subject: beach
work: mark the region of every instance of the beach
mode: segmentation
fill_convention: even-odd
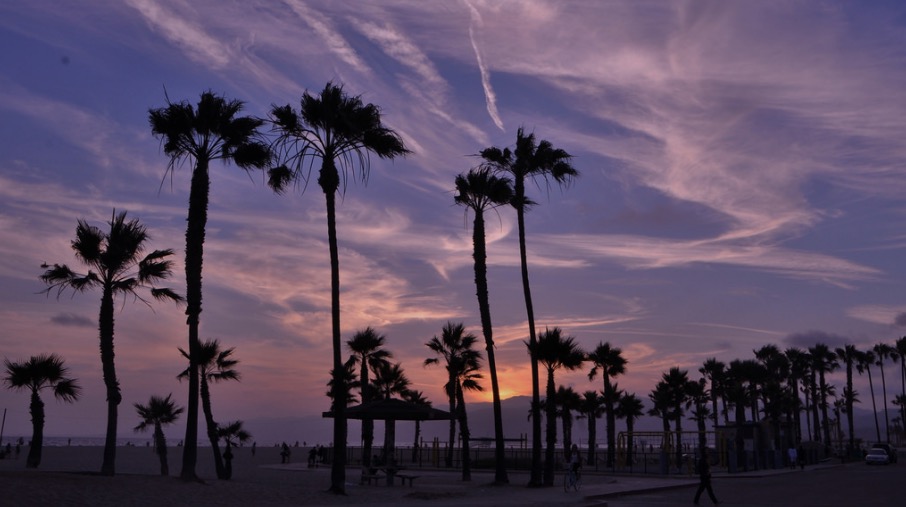
[[[616,479],[588,474],[582,492],[565,494],[562,487],[531,489],[525,487],[529,476],[524,472],[510,472],[510,485],[492,486],[493,473],[489,470],[473,471],[473,481],[461,482],[459,471],[428,468],[407,469],[406,473],[419,476],[412,486],[359,485],[359,468],[347,468],[347,496],[326,493],[329,483],[330,467],[307,468],[305,448],[294,449],[293,462],[281,465],[278,447],[258,447],[253,457],[249,447],[237,449],[233,463],[234,472],[232,481],[218,481],[214,472],[211,448],[198,448],[197,474],[202,482],[184,482],[177,477],[181,469],[182,448],[172,446],[168,452],[171,477],[159,476],[159,460],[150,447],[117,447],[117,476],[98,476],[103,447],[45,447],[40,469],[25,470],[25,447],[18,458],[0,460],[0,505],[21,506],[170,506],[223,507],[227,506],[368,505],[382,506],[419,505],[447,506],[478,505],[589,505],[587,496],[592,493],[623,487],[640,487],[633,479]],[[686,479],[646,479],[675,485],[692,484]]]

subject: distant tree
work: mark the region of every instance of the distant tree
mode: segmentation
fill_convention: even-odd
[[[873,384],[873,380],[871,372],[871,366],[875,364],[876,360],[873,350],[866,350],[864,351],[859,351],[857,356],[858,360],[856,367],[859,374],[866,373],[868,374],[870,393],[872,401],[872,413],[873,411],[876,430],[876,441],[881,442],[881,434],[875,395]]]
[[[562,385],[558,387],[555,398],[557,406],[557,412],[562,424],[562,430],[564,450],[564,455],[567,462],[571,461],[572,455],[572,430],[574,418],[573,412],[578,411],[581,405],[581,396],[570,387]]]
[[[232,465],[233,453],[232,448],[239,444],[244,443],[251,439],[251,434],[243,428],[243,422],[239,420],[222,425],[218,425],[217,430],[218,437],[223,440],[225,446],[224,457],[224,480],[231,480],[233,472]]]
[[[517,132],[516,149],[491,147],[483,150],[479,153],[489,167],[512,177],[514,184],[514,192],[510,203],[516,211],[517,219],[523,289],[528,321],[530,351],[536,340],[536,333],[533,307],[528,272],[525,225],[524,214],[535,203],[525,195],[525,179],[545,180],[551,178],[560,185],[566,185],[579,174],[571,164],[571,155],[564,150],[553,147],[551,143],[545,140],[536,143],[534,133],[526,134],[521,126]],[[532,459],[529,486],[539,487],[543,484],[541,455],[542,449],[540,406],[540,383],[537,358],[531,356],[532,388]]]
[[[604,414],[605,410],[603,399],[603,395],[596,391],[592,390],[587,390],[582,395],[578,418],[588,420],[588,445],[586,462],[593,465],[597,462],[596,451],[597,443],[596,436],[597,420]]]
[[[447,466],[452,467],[455,433],[455,421],[459,420],[462,443],[462,481],[471,481],[469,443],[470,437],[463,393],[464,390],[480,391],[484,388],[478,382],[483,378],[480,371],[481,353],[473,349],[478,339],[473,333],[466,333],[462,323],[447,322],[440,337],[435,336],[425,345],[438,356],[424,360],[424,365],[439,364],[443,358],[449,379],[444,387],[449,399],[450,412],[454,415],[450,423],[450,430],[448,442]]]
[[[611,346],[610,342],[600,342],[596,348],[588,354],[588,359],[593,365],[587,377],[592,381],[600,370],[603,381],[603,401],[605,406],[606,418],[607,446],[607,467],[612,468],[614,464],[616,446],[615,431],[615,405],[618,401],[619,397],[613,386],[613,378],[625,374],[627,361],[623,356],[620,348]]]
[[[633,463],[634,441],[634,422],[644,415],[644,406],[641,400],[634,394],[626,393],[622,393],[616,408],[616,417],[626,420],[627,430],[627,444],[626,465],[631,467]]]
[[[896,349],[890,345],[885,343],[877,343],[873,348],[881,374],[882,382],[882,391],[885,422],[885,442],[890,442],[889,419],[886,385],[886,378],[884,368],[884,364],[888,359],[892,359],[896,357]]]
[[[713,425],[712,429],[716,431],[718,424],[719,409],[718,408],[718,399],[722,397],[724,375],[725,375],[726,364],[714,358],[708,358],[698,370],[705,378],[709,386],[708,392],[712,406],[711,414],[713,419]]]
[[[482,329],[486,345],[486,356],[491,379],[495,435],[495,483],[500,484],[508,483],[506,466],[500,390],[497,374],[489,300],[487,276],[487,257],[484,212],[509,203],[513,195],[509,180],[495,176],[487,169],[472,169],[465,175],[458,175],[455,180],[456,192],[454,202],[473,211],[474,215],[473,226],[473,251],[475,283]]]
[[[561,368],[572,371],[581,368],[586,356],[577,343],[574,337],[564,335],[559,326],[551,329],[547,329],[539,335],[535,346],[534,355],[547,371],[546,407],[546,434],[547,446],[545,454],[544,481],[544,486],[553,486],[554,478],[555,448],[556,442],[556,395],[555,372]]]
[[[202,310],[202,276],[203,254],[210,193],[210,162],[217,160],[235,164],[243,170],[266,167],[271,159],[269,147],[261,140],[259,129],[263,124],[263,120],[239,115],[245,103],[238,100],[229,100],[210,91],[202,92],[196,107],[187,101],[172,104],[168,97],[166,107],[149,110],[149,121],[153,135],[161,140],[164,153],[170,158],[166,172],[170,173],[187,161],[194,162],[191,179],[187,219],[185,264],[188,337],[190,357],[196,357],[200,343],[199,334],[200,315]],[[181,479],[196,480],[199,379],[196,364],[189,365],[188,399]]]
[[[806,353],[800,349],[794,347],[790,347],[783,351],[790,363],[790,375],[788,383],[792,401],[790,419],[793,423],[793,433],[797,442],[802,440],[801,407],[801,401],[799,396],[800,388],[800,382],[804,382],[807,375],[809,360]]]
[[[308,182],[315,160],[321,160],[317,182],[325,196],[331,273],[331,299],[333,362],[332,373],[339,376],[343,370],[341,349],[339,262],[336,219],[336,197],[351,170],[363,183],[368,180],[371,153],[382,159],[393,159],[409,153],[400,136],[383,124],[379,107],[373,104],[364,104],[360,96],[348,96],[342,87],[329,82],[320,93],[314,94],[304,91],[298,112],[289,105],[272,107],[271,121],[278,136],[276,144],[280,166],[269,171],[269,184],[277,192],[282,194],[291,182]],[[336,494],[345,494],[346,441],[347,437],[345,406],[337,404],[334,416],[333,440],[334,444],[330,491]],[[338,379],[332,385],[339,390],[342,384]],[[337,391],[332,398],[339,399],[342,395]]]
[[[101,475],[115,475],[115,466],[118,408],[122,400],[119,381],[116,375],[114,356],[114,314],[115,302],[118,297],[131,297],[151,306],[142,296],[140,291],[147,289],[154,299],[179,302],[183,299],[170,289],[154,287],[156,283],[171,276],[171,261],[167,258],[173,254],[172,250],[156,250],[142,257],[150,237],[145,227],[136,219],[126,220],[127,212],[116,213],[114,209],[112,218],[108,223],[110,230],[106,233],[82,220],[77,221],[76,239],[70,242],[77,259],[90,268],[86,274],[73,272],[66,264],[42,265],[46,270],[40,277],[48,286],[44,292],[48,293],[55,290],[58,298],[67,288],[77,292],[85,292],[98,287],[102,293],[99,317],[99,339],[103,378],[106,389],[107,411],[107,425]]]
[[[843,393],[843,399],[845,406],[845,412],[847,416],[848,430],[848,436],[847,457],[852,457],[855,447],[855,439],[853,409],[853,405],[857,398],[857,394],[853,386],[853,371],[859,359],[859,353],[855,346],[847,343],[844,347],[839,347],[835,349],[836,356],[844,363],[846,375],[846,383]]]
[[[41,463],[43,444],[43,431],[45,419],[44,404],[40,396],[40,391],[44,389],[50,389],[56,399],[71,403],[77,400],[81,391],[76,379],[67,378],[68,370],[62,358],[54,354],[42,354],[37,356],[33,356],[23,362],[12,362],[8,359],[4,360],[6,374],[3,381],[8,389],[29,391],[31,397],[29,411],[31,416],[33,433],[26,462],[26,468],[37,468]]]
[[[387,338],[371,327],[367,327],[355,333],[353,337],[345,343],[353,354],[351,360],[360,367],[360,396],[363,404],[372,401],[372,391],[369,379],[369,370],[380,367],[392,357],[392,353],[383,348]],[[374,434],[374,420],[365,417],[362,421],[362,435],[363,447],[362,462],[363,470],[368,470],[371,466],[371,458]]]
[[[235,348],[221,349],[219,340],[213,339],[199,343],[198,354],[194,363],[198,366],[200,383],[200,395],[203,413],[205,418],[208,438],[212,449],[215,465],[215,469],[218,479],[226,479],[226,474],[219,445],[218,427],[212,412],[210,389],[210,384],[228,380],[240,381],[240,374],[235,368],[239,361],[232,358]],[[190,378],[190,372],[188,368],[176,377],[181,380]],[[180,353],[189,360],[189,353],[180,348]]]
[[[176,421],[184,409],[176,405],[171,399],[172,393],[163,398],[152,395],[146,406],[135,402],[134,406],[141,421],[133,430],[143,432],[149,427],[153,427],[154,450],[160,461],[160,472],[162,476],[169,476],[166,439],[163,430],[163,426],[168,425]]]
[[[822,415],[821,425],[823,430],[824,444],[827,448],[831,446],[831,442],[828,411],[829,386],[826,380],[826,375],[837,369],[839,365],[836,360],[836,357],[826,344],[819,343],[809,349],[809,352],[812,358],[812,368],[815,370],[818,377],[818,389],[819,387],[817,402]]]
[[[414,390],[410,390],[403,391],[402,396],[403,400],[415,405],[419,405],[428,407],[432,406],[431,401],[427,399],[422,391]],[[419,460],[420,442],[421,431],[420,420],[416,419],[411,461],[416,464]]]
[[[901,379],[901,396],[906,400],[906,336],[898,338],[895,343],[895,348],[897,352],[897,357],[899,358]],[[906,405],[899,404],[901,412],[900,416],[901,424],[906,424]]]
[[[401,397],[409,390],[411,382],[404,372],[400,363],[392,364],[386,362],[373,369],[374,377],[373,383],[378,392],[381,399],[389,400],[395,395]],[[383,460],[386,464],[394,456],[395,440],[395,421],[391,419],[385,421],[385,434],[383,452]]]

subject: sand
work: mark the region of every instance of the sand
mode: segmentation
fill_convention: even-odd
[[[41,467],[36,470],[25,470],[25,449],[18,458],[0,460],[0,506],[168,506],[221,507],[228,506],[367,505],[406,506],[519,505],[525,507],[536,505],[588,505],[582,494],[594,489],[596,480],[602,485],[617,484],[613,478],[586,476],[583,492],[566,494],[561,487],[538,489],[525,488],[528,478],[524,472],[510,472],[510,485],[493,487],[491,471],[475,471],[471,482],[462,482],[458,471],[439,469],[408,469],[407,473],[420,476],[412,486],[358,485],[359,468],[347,468],[347,495],[343,496],[327,493],[330,471],[328,467],[308,468],[304,462],[281,465],[278,448],[258,448],[254,458],[249,448],[238,449],[233,463],[234,475],[232,481],[218,481],[214,472],[211,448],[199,448],[197,473],[203,483],[184,482],[177,478],[181,468],[182,448],[169,449],[171,477],[160,477],[158,458],[149,447],[117,447],[117,476],[98,476],[103,449],[99,447],[45,447]],[[305,456],[304,449],[298,449],[294,456]]]

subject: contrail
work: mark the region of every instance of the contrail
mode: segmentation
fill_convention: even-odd
[[[477,61],[481,76],[482,84],[486,99],[487,111],[498,128],[503,132],[504,126],[498,112],[496,102],[496,96],[490,82],[490,74],[483,60],[478,46],[474,36],[474,26],[476,23],[480,25],[482,22],[479,12],[466,0],[465,3],[470,10],[472,23],[470,23],[469,30],[470,41],[476,56]]]

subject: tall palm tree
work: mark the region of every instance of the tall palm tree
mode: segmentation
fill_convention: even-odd
[[[562,424],[562,429],[564,453],[567,462],[571,461],[572,453],[572,430],[574,418],[573,412],[578,411],[581,405],[581,396],[571,387],[560,385],[557,390],[555,400],[557,408],[557,412]]]
[[[217,434],[218,438],[223,440],[225,446],[224,459],[224,479],[229,481],[232,477],[232,447],[246,442],[252,438],[251,434],[243,428],[243,423],[240,419],[226,424],[217,426]]]
[[[858,361],[856,364],[857,370],[860,374],[864,373],[868,374],[870,393],[872,401],[872,409],[874,416],[876,431],[876,441],[881,442],[881,436],[877,410],[875,394],[873,386],[873,380],[871,372],[871,366],[875,364],[876,359],[873,350],[865,350],[858,353]]]
[[[824,443],[826,447],[830,447],[831,441],[828,412],[828,405],[829,387],[826,381],[826,375],[836,370],[839,366],[833,353],[828,346],[822,343],[819,343],[809,349],[812,359],[812,366],[815,370],[818,376],[818,385],[819,389],[817,402],[821,411],[822,419],[821,424],[823,431]]]
[[[882,380],[882,391],[885,422],[885,434],[886,438],[885,442],[890,442],[889,421],[888,405],[887,401],[886,384],[886,379],[884,369],[884,364],[888,359],[892,359],[896,354],[896,349],[890,345],[885,343],[879,343],[873,346],[873,350],[876,356],[877,364],[880,369]]]
[[[376,366],[373,370],[374,376],[373,384],[381,399],[389,400],[395,395],[402,397],[409,389],[411,382],[404,372],[400,363],[392,364],[386,362]],[[391,419],[385,421],[385,434],[383,452],[383,461],[388,464],[395,454],[395,421]]]
[[[596,455],[597,420],[605,413],[605,407],[602,394],[593,390],[587,390],[582,395],[581,403],[579,407],[579,419],[587,419],[588,423],[588,436],[587,463],[591,464],[595,464],[597,460]]]
[[[792,401],[791,408],[792,414],[790,418],[794,426],[793,433],[796,442],[802,441],[801,414],[801,400],[799,396],[800,388],[800,381],[805,381],[809,361],[806,353],[800,349],[793,347],[789,347],[784,352],[790,363],[790,376],[788,380],[789,389]]]
[[[47,285],[46,293],[56,290],[58,298],[67,288],[80,293],[97,288],[101,290],[101,303],[99,315],[99,337],[101,361],[107,401],[107,425],[101,475],[115,475],[115,465],[118,407],[122,400],[119,382],[116,375],[114,356],[114,312],[115,300],[119,297],[132,297],[149,305],[140,292],[146,288],[154,299],[179,302],[183,299],[170,289],[155,287],[156,283],[169,277],[171,273],[171,261],[167,258],[173,254],[172,250],[155,250],[142,257],[150,237],[145,227],[136,219],[127,220],[127,212],[118,213],[114,210],[109,225],[109,232],[104,232],[80,219],[76,228],[76,239],[71,242],[76,258],[88,267],[88,272],[84,274],[74,272],[66,264],[42,265],[46,270],[40,277]]]
[[[848,431],[848,436],[847,457],[853,456],[855,445],[853,405],[857,397],[857,394],[853,386],[853,371],[859,359],[859,352],[854,345],[846,344],[845,346],[836,348],[835,352],[837,356],[843,363],[845,367],[846,377],[846,385],[843,391],[843,401],[845,405],[845,411],[847,415]]]
[[[673,395],[671,389],[664,380],[659,380],[648,396],[649,400],[652,402],[652,406],[648,411],[648,415],[660,418],[662,423],[662,434],[661,451],[666,454],[671,450],[670,431],[670,421],[673,417],[672,413],[673,405],[672,399]]]
[[[161,140],[164,153],[169,157],[168,174],[187,161],[193,164],[187,218],[185,264],[189,362],[188,396],[181,476],[185,481],[196,479],[199,379],[196,364],[192,363],[200,343],[199,334],[200,315],[202,310],[202,265],[211,181],[209,171],[211,162],[217,160],[235,164],[244,170],[267,167],[271,153],[266,143],[260,141],[259,130],[264,122],[253,117],[239,116],[245,103],[238,100],[229,100],[210,91],[204,91],[195,107],[188,100],[173,104],[168,97],[166,107],[149,110],[149,121],[153,135]]]
[[[698,370],[704,377],[709,386],[708,392],[712,406],[711,412],[713,424],[712,430],[717,430],[719,413],[718,406],[718,400],[721,396],[723,379],[725,374],[726,364],[714,358],[708,358]]]
[[[372,401],[369,379],[369,369],[379,368],[392,357],[392,353],[383,348],[387,338],[369,326],[362,330],[355,333],[353,337],[345,343],[353,354],[351,358],[360,368],[360,387],[362,404]],[[374,433],[374,419],[367,418],[362,420],[362,436],[363,446],[362,463],[363,473],[371,467],[371,458]]]
[[[146,406],[136,402],[134,406],[141,421],[133,430],[143,432],[149,427],[153,427],[154,450],[160,460],[160,472],[162,476],[169,476],[166,439],[163,430],[163,426],[171,424],[177,420],[179,415],[185,410],[178,406],[171,399],[172,393],[163,398],[152,394]]]
[[[622,393],[616,408],[616,417],[626,420],[627,432],[627,446],[626,465],[631,466],[633,462],[634,440],[634,422],[644,415],[643,411],[644,407],[641,399],[634,394],[628,393]]]
[[[572,336],[564,336],[562,330],[558,327],[546,330],[538,336],[533,353],[547,373],[546,394],[546,437],[547,445],[545,454],[544,473],[544,486],[553,486],[554,478],[555,448],[556,442],[556,403],[555,372],[560,369],[573,371],[581,368],[586,356]],[[525,344],[530,347],[530,343]]]
[[[478,339],[473,333],[466,333],[462,323],[446,322],[440,338],[435,336],[425,345],[438,356],[424,360],[424,365],[439,364],[443,358],[449,379],[444,387],[449,399],[450,411],[454,416],[451,420],[446,461],[447,467],[452,467],[455,436],[455,421],[459,420],[462,443],[462,481],[471,480],[469,443],[470,435],[467,420],[463,390],[481,391],[483,389],[479,382],[482,377],[480,371],[481,352],[473,349]]]
[[[473,227],[473,253],[475,280],[482,330],[486,345],[486,354],[491,380],[495,434],[495,483],[500,484],[508,483],[506,467],[500,389],[497,375],[487,281],[487,261],[484,212],[509,203],[512,197],[512,190],[508,179],[495,176],[487,169],[472,169],[465,175],[458,175],[455,180],[457,194],[454,197],[455,203],[472,210],[474,214]]]
[[[757,359],[763,367],[763,371],[767,374],[762,383],[761,390],[761,397],[765,416],[771,424],[774,441],[775,449],[783,449],[787,448],[781,440],[780,426],[781,422],[781,416],[789,402],[789,397],[786,393],[783,383],[789,377],[791,366],[787,357],[776,345],[770,344],[753,351]]]
[[[526,134],[521,126],[517,132],[517,137],[515,149],[491,147],[482,150],[480,154],[489,166],[512,177],[514,185],[514,193],[510,204],[515,208],[517,217],[523,291],[526,308],[530,348],[537,340],[528,271],[524,214],[535,203],[525,196],[525,179],[545,180],[549,177],[561,185],[567,184],[579,174],[571,164],[571,156],[565,150],[554,148],[550,142],[542,140],[536,144],[534,133]],[[532,460],[529,486],[540,487],[543,483],[541,453],[542,447],[540,405],[540,383],[537,358],[531,356],[532,390]]]
[[[40,354],[22,362],[13,362],[8,359],[4,359],[5,375],[3,381],[7,388],[13,390],[22,390],[30,392],[30,402],[29,411],[31,416],[33,433],[26,462],[26,468],[37,468],[41,463],[43,444],[43,431],[45,419],[44,404],[40,396],[40,391],[44,389],[50,389],[56,399],[71,403],[76,401],[80,395],[81,389],[76,380],[66,377],[68,370],[62,358],[54,354]]]
[[[906,336],[897,339],[894,346],[896,351],[896,354],[899,359],[901,379],[901,396],[906,400]],[[906,424],[906,404],[900,404],[900,408],[901,412],[900,417],[902,423]]]
[[[269,171],[269,185],[280,194],[294,181],[308,182],[315,159],[321,161],[317,182],[325,196],[331,275],[331,312],[333,356],[333,374],[340,375],[342,371],[340,309],[340,286],[336,215],[336,198],[351,170],[355,177],[367,183],[370,166],[370,153],[382,159],[392,159],[409,153],[400,136],[383,124],[379,107],[373,104],[364,104],[360,96],[348,96],[341,86],[328,82],[320,93],[314,94],[304,91],[298,112],[289,105],[272,107],[271,121],[278,135],[276,146],[278,160],[282,165]],[[336,494],[345,494],[346,428],[347,419],[344,406],[337,404],[334,416],[333,440],[334,444],[330,491]],[[342,383],[334,382],[334,388],[339,389]],[[335,393],[334,398],[339,399],[341,393]]]
[[[213,339],[202,342],[197,350],[198,354],[194,362],[198,367],[200,383],[200,395],[203,413],[205,418],[207,433],[214,457],[216,475],[220,479],[225,479],[225,470],[219,445],[218,427],[212,412],[210,389],[210,383],[231,380],[240,381],[240,373],[233,368],[238,364],[238,360],[233,359],[234,348],[221,350],[219,340]],[[190,369],[187,368],[176,377],[181,380],[190,378]],[[184,358],[189,359],[189,353],[180,348],[180,351]]]
[[[616,442],[615,437],[615,405],[620,397],[616,395],[612,380],[617,376],[625,374],[627,361],[623,356],[620,348],[611,346],[609,342],[600,342],[596,348],[590,352],[587,359],[594,365],[588,375],[589,380],[593,380],[600,369],[604,387],[603,392],[606,415],[607,449],[607,467],[612,468],[614,464]]]
[[[677,367],[672,367],[662,375],[662,380],[666,385],[669,393],[669,397],[671,404],[671,411],[674,421],[678,444],[676,451],[677,465],[682,461],[682,420],[684,413],[684,406],[688,400],[689,394],[688,384],[689,384],[688,372]]]

